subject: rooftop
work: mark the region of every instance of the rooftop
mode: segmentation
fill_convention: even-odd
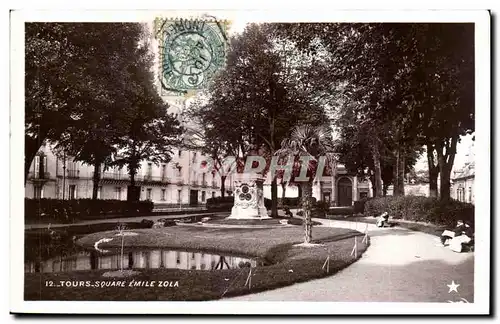
[[[464,165],[464,167],[457,171],[454,171],[452,175],[452,179],[459,179],[471,177],[474,177],[475,173],[475,166],[474,162],[469,162]]]

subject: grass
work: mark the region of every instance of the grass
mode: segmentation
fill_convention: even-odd
[[[277,217],[279,218],[264,219],[260,220],[261,219],[214,219],[207,222],[207,223],[212,224],[235,225],[261,225],[284,226],[280,222],[280,220],[287,220],[289,225],[293,225],[302,226],[304,221],[300,218]],[[318,225],[321,223],[313,222],[313,225]]]
[[[223,254],[241,255],[263,259],[272,265],[252,268],[251,287],[244,286],[249,273],[249,268],[211,271],[171,269],[136,269],[141,273],[129,279],[115,279],[114,281],[124,281],[126,286],[133,280],[156,282],[156,287],[107,287],[103,288],[87,287],[46,287],[47,280],[56,283],[61,281],[84,282],[88,281],[91,286],[96,281],[113,281],[101,275],[107,270],[93,271],[77,271],[69,273],[25,273],[25,300],[131,300],[135,301],[158,300],[208,300],[263,291],[334,274],[357,260],[350,254],[354,245],[354,237],[363,234],[352,230],[320,227],[313,228],[313,239],[323,245],[314,247],[300,247],[293,244],[302,242],[303,228],[293,227],[262,229],[243,229],[180,227],[158,229],[138,229],[133,231],[140,235],[125,237],[125,247],[154,247],[213,252]],[[90,247],[94,242],[116,231],[91,234],[80,239],[77,243]],[[177,282],[177,287],[158,287],[159,281]],[[368,246],[358,241],[358,259]],[[119,246],[120,242],[111,241],[100,246],[102,248]],[[330,265],[328,274],[322,267],[328,255],[330,256]]]

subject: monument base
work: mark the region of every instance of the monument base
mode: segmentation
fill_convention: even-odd
[[[272,218],[268,215],[267,210],[265,207],[261,207],[254,209],[255,208],[250,209],[246,209],[240,208],[237,206],[233,206],[231,213],[231,215],[226,219],[268,219]]]
[[[250,174],[242,174],[238,177],[241,179],[235,181],[235,202],[230,215],[227,219],[269,219],[266,207],[264,206],[263,185],[263,179],[260,175]]]

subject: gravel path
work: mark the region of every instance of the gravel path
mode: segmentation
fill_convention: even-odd
[[[440,302],[459,301],[464,298],[469,302],[473,302],[474,292],[474,253],[456,253],[446,248],[438,246],[436,241],[437,237],[432,235],[396,227],[379,229],[375,225],[334,220],[313,219],[323,223],[323,226],[348,228],[363,231],[367,229],[372,243],[360,260],[333,276],[260,293],[232,298],[230,300],[285,301],[324,301],[357,302],[369,301],[376,302]],[[459,285],[456,291],[449,292],[452,281]]]

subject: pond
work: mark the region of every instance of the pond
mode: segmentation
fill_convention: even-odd
[[[52,257],[45,260],[37,261],[31,261],[27,260],[25,263],[25,272],[64,272],[88,270],[98,270],[107,269],[111,270],[122,269],[152,269],[165,268],[191,270],[208,270],[231,269],[245,267],[256,267],[259,262],[255,259],[233,256],[184,251],[157,249],[125,250],[122,256],[120,251],[112,251],[105,253],[100,253],[96,251],[84,250],[71,254]]]
[[[78,237],[69,235],[54,239],[36,232],[32,232],[25,235],[25,272],[29,273],[36,272],[62,272],[109,269],[111,270],[122,269],[150,269],[165,268],[191,270],[209,270],[230,269],[244,267],[253,267],[264,265],[261,260],[245,257],[215,254],[201,251],[188,251],[154,248],[126,248],[122,256],[120,249],[98,250],[84,248],[74,243]]]

